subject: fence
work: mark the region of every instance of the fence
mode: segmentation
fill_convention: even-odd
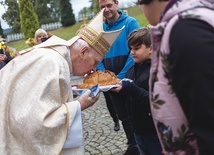
[[[45,24],[41,25],[41,28],[47,31],[48,31],[60,28],[61,26],[62,28],[62,24],[58,22],[54,23]],[[23,33],[19,33],[15,34],[8,34],[6,37],[6,41],[8,42],[20,40],[25,38]]]
[[[84,21],[84,19],[91,19],[95,16],[94,12],[89,12],[85,13],[79,13],[78,18],[79,23],[80,21]]]
[[[19,40],[24,39],[24,34],[22,33],[18,33],[16,34],[10,34],[6,36],[6,40],[7,42]]]

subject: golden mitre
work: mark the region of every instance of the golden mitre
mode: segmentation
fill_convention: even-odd
[[[92,20],[78,31],[77,35],[78,37],[75,37],[69,40],[68,42],[74,42],[80,37],[81,38],[83,39],[90,45],[102,56],[104,56],[109,50],[111,46],[117,38],[125,26],[124,25],[121,29],[114,31],[105,32],[103,29],[103,25],[104,17],[103,18],[104,7]]]

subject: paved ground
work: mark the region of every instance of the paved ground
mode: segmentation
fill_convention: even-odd
[[[85,143],[85,154],[88,155],[122,155],[122,154],[126,149],[126,141],[125,134],[122,128],[122,125],[120,124],[121,129],[117,132],[113,131],[114,123],[108,112],[103,94],[101,94],[101,96],[99,100],[91,107],[87,109],[82,112],[83,124],[84,135]],[[82,82],[82,79],[77,77],[72,77],[72,83],[74,84],[78,84]]]

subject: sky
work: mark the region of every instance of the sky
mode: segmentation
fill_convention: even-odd
[[[74,11],[75,16],[77,16],[78,12],[83,8],[85,7],[89,7],[91,3],[90,4],[89,0],[71,0],[72,7]],[[3,29],[9,28],[9,26],[7,24],[1,17],[5,11],[5,9],[0,3],[0,13],[1,25]],[[122,6],[126,6],[126,5],[136,1],[137,0],[118,0],[119,2],[119,6],[122,5]]]

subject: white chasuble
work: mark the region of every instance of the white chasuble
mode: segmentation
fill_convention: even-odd
[[[67,45],[67,42],[55,36],[52,37],[43,43],[31,50],[15,58],[6,65],[0,72],[0,154],[3,155],[11,154],[24,155],[57,155],[61,154],[68,155],[80,155],[84,154],[82,126],[80,107],[79,101],[73,101],[73,95],[71,90],[70,75],[71,70],[70,53],[67,47],[62,45]],[[72,129],[73,122],[77,126]],[[69,140],[71,143],[73,139],[72,147],[70,145]]]

